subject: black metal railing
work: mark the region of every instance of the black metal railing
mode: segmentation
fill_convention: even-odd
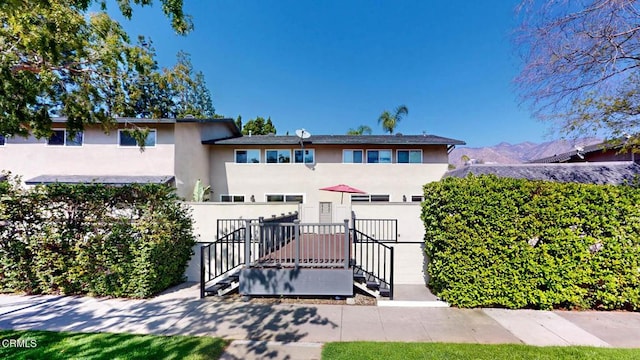
[[[369,282],[372,280],[380,284],[382,288],[385,284],[389,290],[389,299],[393,301],[394,267],[394,248],[356,229],[352,229],[353,249],[353,258],[355,261],[354,271],[361,270]]]
[[[230,273],[240,267],[245,263],[245,253],[246,227],[237,229],[218,239],[217,241],[201,246],[200,250],[201,268],[201,297],[205,297],[206,284],[214,279],[219,278]]]
[[[218,219],[216,225],[217,241],[203,244],[200,249],[201,271],[200,277],[201,287],[201,297],[205,297],[207,289],[207,283],[215,282],[245,265],[256,261],[258,257],[274,251],[288,241],[293,234],[285,228],[277,226],[282,223],[290,223],[298,218],[298,213],[294,212],[268,218],[250,219]]]
[[[371,238],[381,242],[398,242],[398,232],[397,219],[353,219],[353,223],[354,229]]]

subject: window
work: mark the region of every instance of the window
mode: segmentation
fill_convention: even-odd
[[[266,162],[269,163],[290,163],[291,161],[291,151],[288,149],[284,150],[266,150]]]
[[[74,137],[70,137],[70,133],[65,130],[53,130],[53,133],[47,142],[47,145],[54,146],[81,146],[83,143],[83,132],[77,132]]]
[[[235,162],[238,163],[260,163],[260,151],[256,149],[254,150],[236,150],[235,153]]]
[[[304,196],[300,194],[266,194],[266,202],[282,202],[299,203],[303,203],[304,201]]]
[[[363,163],[363,150],[343,150],[343,163]]]
[[[300,149],[294,151],[294,162],[297,163],[304,163],[311,164],[315,163],[314,149]]]
[[[398,150],[397,153],[397,163],[422,163],[422,150]]]
[[[422,202],[423,200],[423,196],[419,195],[415,195],[411,196],[411,201],[414,202]]]
[[[390,200],[390,196],[388,195],[359,195],[354,194],[352,195],[351,196],[351,201],[354,202],[389,202]]]
[[[367,163],[391,163],[391,150],[368,150],[367,153]]]
[[[138,144],[135,138],[127,131],[119,130],[119,146],[128,147],[137,147]],[[152,128],[149,132],[144,142],[144,147],[154,147],[156,144],[156,130]]]
[[[220,201],[223,202],[244,202],[245,197],[243,196],[245,195],[238,195],[222,194],[224,195],[220,195]]]

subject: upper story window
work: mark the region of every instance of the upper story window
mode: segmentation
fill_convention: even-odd
[[[287,149],[283,149],[285,150],[266,150],[265,152],[266,158],[266,162],[269,163],[290,163],[291,161],[291,150]]]
[[[363,163],[363,150],[343,150],[343,163]]]
[[[248,150],[236,150],[235,153],[235,163],[260,163],[260,151],[257,149],[250,149]]]
[[[52,134],[47,141],[47,145],[54,146],[81,146],[83,143],[83,132],[77,132],[72,138],[66,130],[53,130]]]
[[[136,139],[127,131],[119,130],[119,146],[126,147],[131,147],[138,146]],[[147,135],[144,142],[144,147],[154,147],[156,144],[156,139],[157,137],[155,129],[151,129]]]
[[[397,150],[397,163],[422,163],[422,150]]]
[[[391,150],[367,150],[367,163],[391,163],[392,154]]]
[[[297,163],[302,163],[311,164],[315,163],[315,154],[314,149],[299,149],[294,151],[294,162]]]

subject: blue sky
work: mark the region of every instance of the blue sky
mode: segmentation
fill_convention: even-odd
[[[166,67],[173,65],[177,51],[183,50],[191,54],[194,67],[204,73],[217,113],[235,118],[240,113],[245,121],[258,116],[271,117],[280,135],[302,127],[314,134],[341,134],[360,125],[369,125],[377,135],[383,132],[376,120],[383,110],[392,110],[400,104],[408,105],[409,114],[396,129],[405,134],[433,134],[464,140],[471,147],[493,145],[503,141],[514,143],[526,141],[539,142],[548,140],[548,125],[534,120],[526,106],[519,105],[513,82],[520,65],[510,38],[515,22],[515,0],[466,1],[462,2],[434,1],[270,0],[186,1],[185,11],[193,16],[195,30],[185,37],[175,35],[168,21],[160,11],[159,1],[151,8],[136,8],[131,22],[117,17],[133,38],[139,34],[150,36],[157,51],[160,65]],[[115,7],[111,5],[111,13],[116,14]]]

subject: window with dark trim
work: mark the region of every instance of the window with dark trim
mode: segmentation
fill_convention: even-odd
[[[235,150],[235,163],[260,163],[260,150],[256,149],[250,149],[246,150]]]
[[[127,131],[119,130],[119,146],[126,147],[137,147],[138,145],[137,140]],[[155,129],[150,129],[144,142],[144,147],[152,147],[156,146],[156,137],[157,137]]]
[[[301,194],[266,194],[265,196],[266,202],[277,202],[298,203],[303,203],[304,201],[304,196]]]
[[[66,130],[53,130],[51,135],[47,141],[47,145],[52,146],[81,146],[83,143],[83,132],[77,132],[72,138]]]
[[[224,194],[220,195],[220,201],[223,202],[244,202],[245,200],[245,196],[243,195],[235,195],[227,194]]]

